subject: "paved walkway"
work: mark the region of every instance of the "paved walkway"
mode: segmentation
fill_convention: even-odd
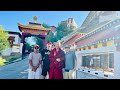
[[[28,73],[28,57],[24,58],[23,60],[13,63],[9,64],[5,66],[1,66],[0,69],[0,79],[27,79]]]
[[[77,71],[77,79],[106,79],[98,76],[97,76],[87,73],[81,71]]]
[[[25,58],[23,59],[25,60],[21,60],[21,61],[10,64],[9,64],[5,66],[0,67],[0,79],[27,79],[28,75],[28,57],[27,57]],[[104,78],[89,74],[84,72],[78,71],[77,72],[77,79],[104,79]]]

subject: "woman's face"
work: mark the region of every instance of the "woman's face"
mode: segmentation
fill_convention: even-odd
[[[49,43],[47,46],[47,49],[51,51],[52,47],[51,43],[50,45]]]
[[[56,43],[55,46],[57,49],[60,48],[59,45],[59,43]]]
[[[52,51],[55,47],[55,45],[53,43],[51,46]]]

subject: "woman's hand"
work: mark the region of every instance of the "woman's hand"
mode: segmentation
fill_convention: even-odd
[[[59,62],[61,61],[60,58],[55,59]]]

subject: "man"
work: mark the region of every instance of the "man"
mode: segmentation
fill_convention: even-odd
[[[42,69],[42,73],[43,79],[45,79],[47,74],[48,72],[49,74],[49,67],[50,63],[49,56],[51,49],[52,44],[51,43],[47,43],[46,47],[47,45],[47,48],[45,49],[43,49],[41,55],[42,53],[42,60],[43,58],[42,62],[43,60],[43,64],[42,67],[43,65]]]
[[[41,67],[40,66],[42,58],[41,54],[39,52],[39,47],[36,43],[34,46],[34,52],[33,52],[29,54],[29,59],[28,57],[29,61],[29,66],[28,79],[40,79],[41,71]]]
[[[74,51],[71,51],[69,46],[66,46],[65,49],[66,53],[65,54],[65,66],[64,79],[74,79],[73,71],[74,73],[76,71],[77,61],[76,56]]]
[[[57,41],[57,43],[55,43],[55,47],[50,53],[49,60],[50,58],[50,68],[49,75],[49,79],[63,79],[63,74],[62,70],[64,66],[64,61],[65,57],[64,52],[60,49],[60,45]]]

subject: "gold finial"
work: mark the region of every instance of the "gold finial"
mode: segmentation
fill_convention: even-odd
[[[35,24],[37,20],[37,17],[35,15],[34,18],[33,17]]]

